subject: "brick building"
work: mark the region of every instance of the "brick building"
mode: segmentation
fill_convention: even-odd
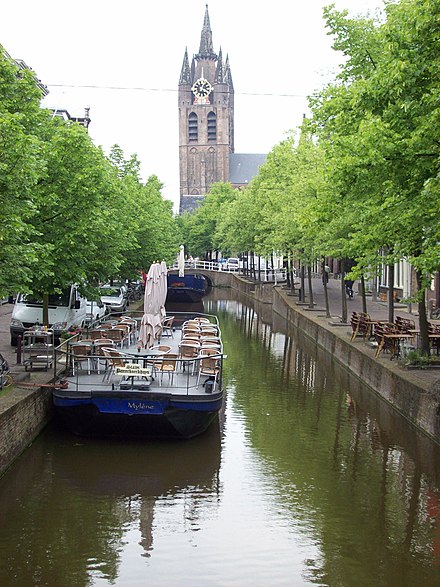
[[[234,154],[234,88],[228,55],[224,58],[220,47],[218,54],[214,52],[208,9],[207,5],[206,8],[198,53],[193,56],[190,64],[187,50],[185,50],[178,88],[179,130],[180,205],[180,213],[194,210],[203,200],[214,182],[230,182],[237,187],[246,186],[253,177],[257,175],[259,166],[265,161],[267,155],[255,154]]]

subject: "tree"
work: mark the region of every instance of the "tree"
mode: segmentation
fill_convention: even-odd
[[[42,156],[43,144],[38,135],[38,126],[46,122],[46,113],[40,109],[41,92],[32,73],[21,69],[5,55],[4,51],[0,45],[0,198],[1,220],[0,243],[0,297],[21,289],[23,285],[30,283],[33,269],[37,266],[39,258],[45,253],[37,243],[33,242],[35,231],[30,222],[36,210],[34,188],[45,171],[45,162]]]

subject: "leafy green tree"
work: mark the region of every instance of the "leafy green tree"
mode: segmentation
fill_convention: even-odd
[[[330,194],[349,228],[350,249],[358,253],[360,264],[374,269],[383,259],[391,267],[399,258],[407,258],[420,274],[419,308],[424,352],[429,350],[425,323],[424,290],[430,274],[439,268],[439,257],[434,244],[438,236],[439,200],[435,197],[438,178],[438,50],[438,37],[434,23],[439,15],[439,2],[428,0],[404,0],[386,6],[387,21],[347,19],[347,12],[339,13],[332,7],[326,10],[327,23],[335,39],[335,48],[343,51],[347,58],[336,83],[325,89],[314,104],[314,120],[328,157]],[[392,312],[392,288],[389,299]]]
[[[6,56],[0,45],[0,199],[1,219],[0,242],[0,297],[18,290],[31,281],[32,268],[36,267],[40,257],[45,252],[33,240],[35,231],[30,222],[36,210],[37,203],[34,196],[34,189],[45,170],[45,163],[42,153],[44,146],[38,135],[38,127],[46,122],[47,114],[40,109],[41,90],[37,87],[34,76],[29,70],[22,70]]]
[[[186,215],[181,222],[181,226],[184,232],[183,236],[187,250],[192,256],[204,256],[209,252],[217,248],[219,242],[215,240],[215,235],[217,226],[220,222],[227,205],[234,201],[237,196],[237,191],[228,183],[219,182],[212,185],[209,193],[204,199],[201,205],[191,215]]]

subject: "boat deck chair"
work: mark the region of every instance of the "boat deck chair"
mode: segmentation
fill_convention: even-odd
[[[80,342],[70,344],[70,349],[72,353],[72,361],[73,375],[77,374],[77,370],[82,370],[82,365],[85,364],[87,372],[90,375],[92,367],[92,358],[91,356],[93,347],[89,344],[83,344]]]
[[[214,386],[217,381],[217,377],[220,371],[219,354],[217,350],[213,349],[202,349],[200,354],[199,369],[197,379],[196,387],[199,387],[201,375],[207,376],[215,382]]]
[[[164,373],[168,374],[170,382],[172,385],[174,374],[177,369],[177,363],[179,359],[179,355],[170,353],[168,353],[157,359],[154,364],[154,367],[156,371],[160,372],[159,386],[163,385],[162,384]]]
[[[112,382],[116,371],[116,367],[124,367],[126,362],[124,358],[124,354],[119,350],[115,348],[109,347],[102,347],[102,350],[107,360],[107,367],[104,373],[103,381]],[[123,376],[121,380],[124,378]]]
[[[162,324],[162,336],[169,336],[173,338],[174,338],[173,325],[175,317],[173,316],[168,316],[163,319]]]

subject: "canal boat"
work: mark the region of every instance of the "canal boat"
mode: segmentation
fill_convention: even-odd
[[[207,280],[203,275],[195,273],[191,274],[186,273],[185,275],[181,276],[174,274],[168,273],[167,278],[167,287],[168,285],[166,301],[168,303],[197,303],[207,294]]]
[[[98,329],[89,329],[73,342],[69,341],[58,348],[57,361],[66,365],[62,380],[53,390],[53,401],[57,415],[69,430],[77,435],[156,438],[191,438],[204,432],[216,418],[223,406],[224,396],[222,377],[224,356],[219,324],[215,316],[203,314],[164,317],[160,329],[160,341],[151,348],[142,348],[138,338],[140,320],[117,317]]]

